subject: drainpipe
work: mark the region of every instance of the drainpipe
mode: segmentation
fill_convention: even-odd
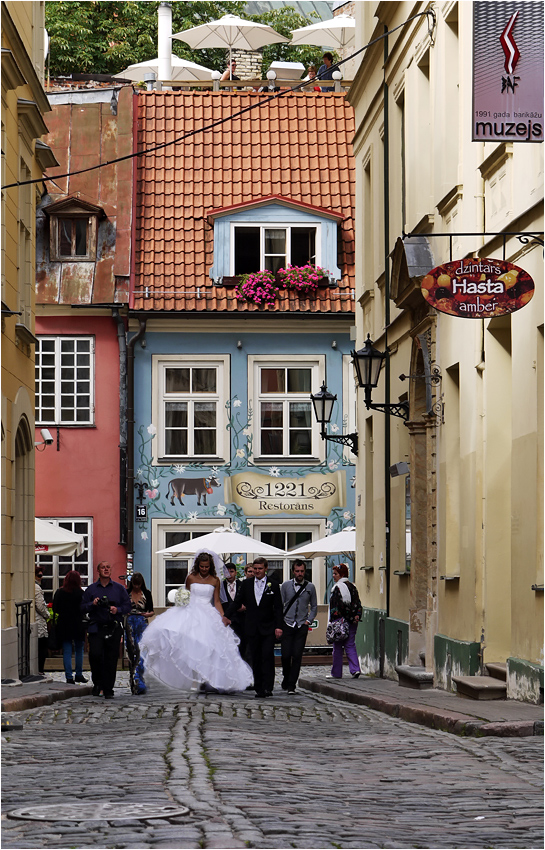
[[[158,79],[164,84],[172,79],[172,68],[171,64],[172,46],[172,10],[170,2],[160,2],[158,9]]]
[[[388,58],[388,27],[384,26],[384,62],[383,101],[384,123],[384,263],[385,283],[384,287],[385,297],[385,332],[384,336],[385,350],[388,351],[388,331],[390,323],[390,265],[389,242],[389,123],[388,100],[388,86],[386,80],[386,66]],[[391,549],[390,545],[391,533],[391,479],[389,470],[391,463],[390,425],[391,420],[388,408],[390,401],[390,360],[389,355],[385,361],[385,403],[387,407],[385,414],[385,455],[384,460],[385,490],[385,525],[386,529],[385,548],[386,600],[386,618],[390,616],[390,583]]]
[[[119,413],[119,500],[120,507],[119,520],[119,544],[125,546],[127,542],[127,493],[126,489],[127,481],[127,349],[125,324],[119,313],[119,309],[115,306],[112,311],[112,315],[117,325],[119,355],[120,396]]]
[[[139,330],[129,341],[127,345],[127,491],[126,495],[127,509],[127,576],[132,575],[132,566],[134,551],[134,423],[134,352],[135,344],[145,335],[147,319],[141,317]]]

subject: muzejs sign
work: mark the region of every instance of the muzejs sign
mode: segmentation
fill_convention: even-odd
[[[499,141],[538,142],[544,140],[544,6],[542,2],[473,2],[473,104],[472,141]]]
[[[447,263],[431,270],[423,279],[421,286],[422,293],[427,302],[440,312],[463,318],[490,318],[514,312],[525,306],[534,295],[534,283],[531,277],[522,269],[508,262],[485,258],[467,258]]]

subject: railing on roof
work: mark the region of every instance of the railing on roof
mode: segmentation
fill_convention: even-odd
[[[160,89],[157,83],[148,83],[149,90],[157,90],[171,89],[177,91],[202,90],[210,90],[217,91],[224,90],[228,91],[232,90],[236,91],[259,92],[266,94],[272,93],[276,90],[287,90],[296,88],[298,91],[313,92],[316,86],[328,90],[317,93],[337,93],[347,91],[352,84],[352,80],[331,81],[327,80],[319,81],[308,81],[305,86],[301,87],[302,79],[293,80],[283,79],[273,81],[272,85],[268,79],[243,79],[245,80],[207,81],[175,81],[163,82]]]

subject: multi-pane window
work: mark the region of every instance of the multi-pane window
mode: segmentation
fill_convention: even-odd
[[[218,432],[220,367],[216,365],[172,365],[164,366],[163,375],[164,447],[164,457],[218,456]]]
[[[84,218],[65,218],[59,217],[57,227],[58,244],[57,245],[57,254],[59,258],[80,258],[88,256],[88,219]]]
[[[311,530],[297,529],[286,531],[278,529],[258,531],[259,538],[262,542],[276,547],[285,551],[295,549],[312,542],[313,535]],[[267,557],[268,569],[267,576],[282,582],[292,577],[292,568],[296,557],[277,558]],[[298,557],[297,558],[304,561],[306,568],[305,577],[308,581],[312,581],[312,560]]]
[[[48,518],[47,521],[70,531],[84,536],[85,549],[81,555],[64,556],[36,555],[36,565],[41,567],[43,573],[42,586],[46,603],[52,602],[55,591],[62,586],[66,573],[72,570],[78,571],[81,575],[82,587],[86,587],[92,580],[92,520],[88,518],[70,518],[54,519]]]
[[[40,424],[79,425],[92,424],[94,416],[93,393],[93,361],[94,349],[93,338],[80,336],[75,337],[61,336],[59,337],[38,337],[36,344],[36,360],[35,369],[36,391],[36,422]]]
[[[296,266],[302,266],[310,263],[314,265],[318,262],[316,253],[317,237],[317,227],[302,226],[280,227],[262,225],[260,226],[234,226],[234,274],[238,275],[263,270],[268,270],[274,273],[290,264]]]
[[[260,455],[264,457],[303,457],[312,455],[312,415],[310,397],[312,385],[312,367],[279,366],[263,366],[259,368],[259,419]]]
[[[164,562],[164,606],[170,606],[174,603],[168,602],[168,595],[171,590],[184,586],[189,571],[192,566],[194,559],[194,555],[181,555],[178,557],[165,557]],[[208,531],[197,531],[193,532],[183,531],[165,531],[165,548],[173,546],[204,535]],[[223,575],[219,577],[223,580]]]

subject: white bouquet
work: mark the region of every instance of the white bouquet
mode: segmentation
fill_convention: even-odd
[[[184,587],[180,587],[176,592],[175,597],[175,606],[185,606],[189,603],[190,597],[190,591]]]

